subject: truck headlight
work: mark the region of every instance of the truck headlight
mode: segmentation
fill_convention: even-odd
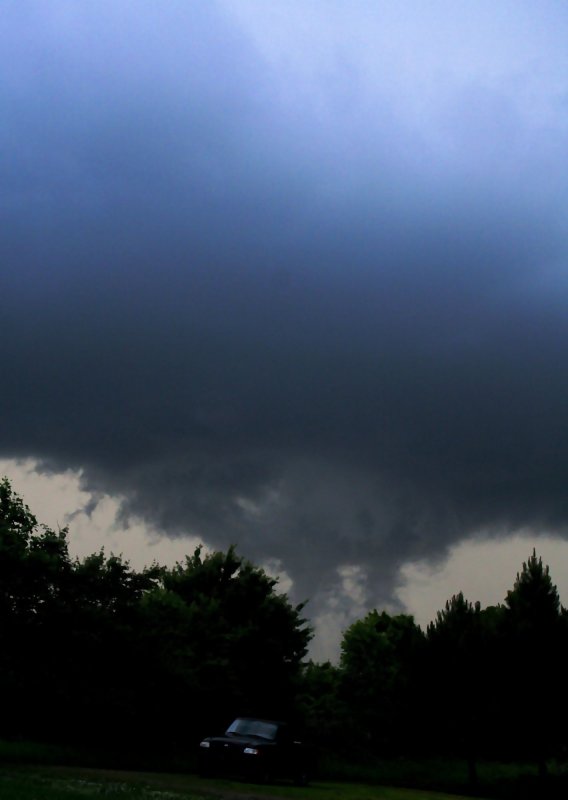
[[[257,748],[249,747],[245,747],[243,751],[244,754],[257,755],[258,755],[259,751]]]
[[[202,748],[209,748],[210,746],[210,742],[206,741],[201,741],[199,746]]]

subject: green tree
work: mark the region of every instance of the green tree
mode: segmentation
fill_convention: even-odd
[[[351,716],[351,710],[342,697],[341,687],[342,683],[342,670],[328,661],[320,664],[311,660],[304,665],[301,676],[298,704],[298,716],[310,739],[317,742],[319,747],[335,753],[346,750],[346,732]]]
[[[563,705],[565,672],[567,665],[567,634],[566,617],[562,610],[557,589],[552,581],[549,569],[534,550],[518,574],[512,590],[507,593],[503,621],[503,636],[507,648],[505,662],[507,681],[505,696],[509,726],[508,739],[516,753],[536,759],[541,776],[546,773],[546,760],[556,751],[565,739],[563,719],[560,723],[559,710]]]
[[[432,700],[429,715],[438,731],[438,740],[443,749],[464,756],[468,765],[469,780],[472,785],[477,784],[477,771],[476,764],[481,736],[480,723],[483,717],[485,673],[486,663],[483,658],[481,628],[481,611],[479,603],[473,604],[460,592],[447,601],[443,610],[437,612],[436,618],[427,628],[428,655],[427,662]]]
[[[341,646],[342,698],[351,711],[351,723],[359,741],[364,737],[369,752],[392,752],[413,747],[413,737],[418,735],[419,697],[417,677],[424,636],[410,615],[390,615],[373,609],[364,619],[356,621],[345,632]]]
[[[45,671],[50,665],[50,692],[52,700],[62,710],[57,715],[61,736],[71,729],[77,731],[77,735],[96,741],[127,741],[145,728],[145,712],[141,701],[144,696],[144,655],[140,642],[143,629],[142,598],[158,584],[162,569],[156,565],[138,572],[119,556],[106,554],[102,551],[72,562],[70,572],[61,578],[60,601],[45,621],[51,647],[50,655],[45,664]]]
[[[173,568],[163,572],[161,589],[150,594],[144,599],[148,636],[154,642],[153,651],[159,654],[168,653],[166,666],[159,655],[163,667],[174,672],[170,686],[177,685],[190,706],[195,725],[200,727],[208,723],[213,729],[238,713],[271,716],[289,716],[300,675],[301,667],[312,633],[302,615],[303,604],[293,606],[286,596],[277,592],[277,580],[238,555],[232,546],[226,553],[217,552],[204,556],[201,547]],[[166,626],[164,616],[167,608],[171,612]],[[171,652],[175,642],[177,655]],[[166,628],[169,636],[163,639]]]
[[[548,565],[543,565],[542,558],[536,555],[535,548],[527,561],[523,563],[521,572],[517,574],[513,589],[507,592],[505,603],[510,619],[515,621],[517,633],[526,633],[531,636],[546,637],[549,631],[556,629],[560,615],[561,606],[557,588],[552,581]]]
[[[311,632],[302,615],[302,605],[293,606],[277,589],[277,581],[235,553],[235,549],[203,556],[201,548],[170,570],[155,564],[139,573],[119,556],[97,552],[83,559],[69,559],[66,530],[55,532],[40,524],[6,479],[0,482],[0,700],[2,704],[0,727],[2,734],[119,743],[123,752],[129,742],[139,750],[145,744],[152,749],[205,733],[205,724],[214,729],[238,713],[289,716]]]
[[[15,619],[28,623],[32,623],[44,605],[54,598],[58,590],[60,575],[70,569],[67,541],[67,529],[55,532],[46,526],[39,524],[29,508],[13,490],[7,478],[0,480],[0,624],[12,624]]]
[[[37,720],[45,716],[46,691],[39,686],[39,670],[43,669],[52,651],[48,620],[60,600],[62,580],[69,574],[71,567],[68,553],[66,529],[56,532],[40,524],[25,503],[13,490],[7,478],[0,480],[0,699],[2,709],[0,728],[5,735],[15,735],[35,725]]]

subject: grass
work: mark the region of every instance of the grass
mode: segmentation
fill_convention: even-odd
[[[167,754],[131,752],[107,753],[23,742],[0,741],[0,800],[73,800],[101,797],[106,799],[164,800],[172,795],[179,800],[200,800],[204,798],[287,798],[294,800],[426,800],[468,795],[466,766],[463,761],[447,759],[411,759],[371,760],[366,764],[355,764],[336,759],[327,763],[322,758],[321,775],[326,778],[304,789],[285,783],[263,786],[224,780],[201,780],[193,774],[195,765],[186,750]],[[550,777],[545,786],[538,780],[534,764],[504,764],[483,762],[478,765],[479,781],[478,796],[503,800],[542,800],[550,798],[564,800],[568,795],[568,767],[564,764],[550,764]]]
[[[0,778],[0,795],[3,800],[86,800],[90,798],[103,800],[204,800],[205,796],[192,793],[183,794],[129,783],[123,781],[97,780],[82,778],[60,778],[35,774],[19,774],[1,773]]]
[[[366,764],[357,764],[339,760],[321,765],[326,775],[336,780],[442,791],[455,794],[473,794],[468,785],[467,767],[465,760],[433,758],[412,759],[404,758],[387,760],[375,759]],[[487,798],[506,800],[565,800],[568,796],[568,763],[552,761],[548,763],[549,775],[544,783],[540,780],[535,762],[507,762],[481,761],[477,764],[478,780],[477,795]]]
[[[452,796],[438,792],[342,783],[318,782],[309,787],[301,788],[286,784],[274,785],[249,784],[225,780],[207,781],[188,775],[149,773],[130,773],[107,770],[82,769],[77,767],[49,767],[24,769],[20,767],[0,770],[0,797],[4,800],[129,800],[211,800],[216,797],[228,800],[279,798],[288,798],[292,800],[451,800],[459,800],[458,796]]]

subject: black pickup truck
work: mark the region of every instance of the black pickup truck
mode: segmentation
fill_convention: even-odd
[[[208,737],[202,740],[199,747],[199,769],[201,775],[229,774],[263,782],[267,782],[275,778],[288,778],[300,785],[307,785],[313,770],[313,755],[311,749],[296,738],[285,722],[251,718],[236,718],[223,735]]]

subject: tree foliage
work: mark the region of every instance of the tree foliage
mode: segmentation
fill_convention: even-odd
[[[0,736],[38,736],[46,739],[110,741],[153,744],[192,739],[239,713],[274,715],[290,706],[311,633],[299,606],[294,606],[277,589],[277,581],[235,553],[235,549],[204,555],[201,548],[170,569],[155,565],[138,572],[119,556],[97,552],[83,559],[69,558],[66,529],[56,532],[40,524],[6,479],[0,481],[0,699],[2,706]]]
[[[300,718],[318,741],[334,752],[371,757],[425,752],[466,757],[474,781],[476,760],[481,756],[534,759],[543,774],[547,759],[568,747],[564,721],[568,705],[564,686],[568,663],[568,619],[548,570],[534,551],[524,564],[502,605],[482,609],[457,592],[423,633],[410,616],[372,610],[344,632],[339,665],[305,662],[311,632],[301,605],[293,606],[272,577],[237,554],[233,546],[225,552],[205,553],[201,547],[169,569],[155,564],[138,572],[120,557],[101,551],[79,560],[69,556],[67,529],[56,531],[42,526],[5,478],[0,488],[0,736],[67,741],[87,741],[153,751],[215,732],[236,715]]]
[[[238,555],[232,547],[225,553],[217,552],[203,556],[201,547],[171,569],[163,570],[159,587],[144,598],[143,607],[147,623],[146,634],[149,651],[155,655],[157,674],[170,671],[169,690],[178,696],[189,717],[201,720],[213,731],[238,713],[262,716],[282,716],[290,707],[295,685],[312,634],[302,615],[302,605],[292,606],[285,595],[277,593],[277,581]]]
[[[402,614],[393,616],[373,609],[364,619],[356,621],[345,632],[342,643],[340,664],[342,672],[341,694],[343,701],[350,709],[353,733],[363,737],[369,750],[380,748],[384,753],[407,747],[412,743],[413,729],[410,725],[418,716],[418,684],[416,671],[423,645],[423,635],[411,616]]]
[[[508,739],[513,750],[525,756],[531,755],[538,761],[541,772],[545,771],[546,758],[558,751],[563,735],[564,724],[558,711],[566,711],[565,693],[563,689],[568,659],[568,633],[566,615],[561,606],[557,589],[552,580],[548,569],[534,551],[517,575],[513,588],[507,593],[502,624],[502,638],[506,646],[502,659],[503,671],[507,676],[507,685],[503,687],[503,702],[508,723]]]
[[[339,667],[327,683],[333,705],[320,698],[309,707],[314,715],[322,708],[331,709],[327,726],[345,732],[344,742],[357,741],[357,751],[365,741],[368,754],[384,755],[413,752],[462,756],[467,762],[472,785],[477,781],[476,763],[480,757],[533,759],[543,772],[546,759],[563,751],[568,742],[564,724],[566,705],[564,685],[568,662],[568,616],[562,607],[548,569],[533,550],[502,605],[482,609],[479,603],[470,603],[460,591],[448,600],[423,635],[410,617],[373,611],[353,623],[344,633]],[[314,691],[325,690],[324,673],[312,667],[308,675]]]

